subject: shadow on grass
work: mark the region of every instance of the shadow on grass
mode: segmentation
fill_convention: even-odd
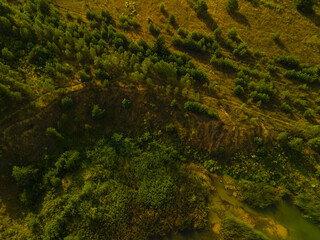
[[[214,30],[219,26],[217,24],[209,13],[206,13],[206,14],[199,16],[198,16],[200,20],[201,20],[206,24],[207,28],[208,28],[213,31]]]
[[[250,24],[248,20],[245,16],[238,12],[229,12],[229,14],[233,19],[234,20],[239,23],[246,26],[250,27]]]
[[[299,11],[301,14],[307,18],[317,26],[320,26],[320,15],[315,12],[316,11],[303,12]]]
[[[289,52],[287,48],[281,40],[280,39],[278,40],[274,40],[274,41],[279,48],[287,52]]]

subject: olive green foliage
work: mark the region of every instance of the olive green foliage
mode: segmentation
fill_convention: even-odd
[[[272,39],[275,41],[279,41],[280,39],[280,32],[279,31],[272,34]]]
[[[277,141],[280,145],[280,146],[284,147],[287,146],[288,142],[288,138],[289,136],[287,132],[280,132],[277,137],[276,139]]]
[[[34,196],[35,201],[39,204],[39,209],[33,212],[33,225],[25,224],[26,228],[30,227],[34,237],[41,239],[150,239],[159,238],[173,229],[184,229],[201,228],[205,226],[207,219],[207,193],[198,180],[188,174],[180,164],[186,158],[171,147],[157,142],[150,133],[146,133],[138,139],[125,138],[120,134],[115,134],[110,137],[97,141],[95,145],[86,148],[82,146],[80,151],[70,149],[56,157],[51,157],[47,164],[44,162],[39,165],[44,171],[39,171],[31,165],[26,167],[14,167],[12,175],[25,190],[23,196]],[[34,192],[27,184],[42,192]],[[27,214],[30,210],[26,207],[23,211]],[[28,222],[30,218],[25,218],[20,221]],[[62,186],[67,191],[59,191]],[[43,194],[44,198],[35,197]],[[34,181],[36,175],[38,180]]]
[[[264,208],[276,203],[279,199],[279,198],[272,187],[263,183],[257,183],[243,180],[239,182],[239,188],[242,200],[248,204],[249,205],[255,208]]]
[[[318,137],[314,138],[313,138],[308,141],[306,145],[308,146],[317,152],[320,153],[320,138]]]
[[[219,114],[217,112],[212,109],[208,109],[207,113],[210,118],[216,119],[220,119]]]
[[[150,22],[148,26],[148,29],[151,34],[155,36],[158,36],[160,33],[160,28],[153,24],[155,23],[151,22]]]
[[[316,197],[306,193],[302,193],[298,195],[295,200],[295,204],[306,214],[305,217],[317,224],[320,224],[320,202],[319,198],[316,198]]]
[[[166,13],[165,7],[164,3],[161,3],[159,7],[159,8],[162,13]]]
[[[244,95],[245,92],[243,87],[239,85],[237,85],[234,89],[234,93],[238,96],[240,97]]]
[[[168,20],[169,18],[169,23],[172,25],[176,24],[176,20],[174,15],[172,14],[170,14]]]
[[[194,4],[193,8],[199,17],[202,17],[206,15],[207,13],[208,7],[206,1],[207,0],[199,0]]]
[[[281,56],[277,58],[276,57],[276,62],[280,64],[284,67],[288,69],[298,69],[300,65],[300,61],[297,58],[293,56],[283,56],[285,55]]]
[[[228,0],[226,6],[227,11],[232,12],[237,11],[239,9],[239,5],[238,0]]]
[[[303,139],[297,137],[293,138],[290,142],[289,140],[288,145],[292,150],[299,152],[301,152],[304,146],[304,144]]]
[[[72,98],[68,97],[65,97],[61,99],[61,107],[66,110],[71,109],[73,106],[73,102]]]
[[[124,98],[122,102],[122,106],[125,110],[126,109],[130,108],[131,104],[131,101],[128,99]]]
[[[136,29],[140,27],[140,25],[138,21],[133,17],[132,17],[125,15],[121,14],[123,15],[120,15],[119,19],[119,23],[120,27],[126,30],[132,29]]]
[[[201,104],[197,102],[190,101],[186,101],[188,102],[185,102],[184,107],[185,110],[193,113],[200,114],[206,113],[207,110],[206,107]]]
[[[46,135],[53,138],[57,140],[63,140],[64,138],[55,128],[51,127],[50,127],[46,129]]]
[[[234,27],[232,28],[228,31],[228,37],[231,39],[236,39],[237,37],[237,29]]]
[[[176,130],[175,126],[171,123],[172,124],[167,124],[166,127],[166,131],[168,134],[172,134],[176,133],[177,130]]]
[[[177,100],[175,99],[173,99],[170,104],[171,109],[172,108],[176,108],[177,106]]]
[[[258,231],[253,229],[248,225],[232,216],[228,216],[223,219],[222,224],[222,229],[221,231],[222,239],[229,240],[227,239],[248,240],[268,240],[269,238],[262,233]]]
[[[314,0],[294,0],[295,3],[298,10],[302,12],[308,12],[312,11],[312,9],[314,5],[317,2]]]
[[[105,109],[101,109],[98,104],[96,105],[94,105],[91,113],[92,117],[97,120],[97,119],[101,119],[105,113]]]

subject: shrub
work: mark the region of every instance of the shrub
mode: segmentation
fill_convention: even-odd
[[[254,143],[256,143],[258,145],[262,145],[263,141],[264,140],[260,137],[254,137]]]
[[[92,117],[97,120],[98,119],[102,118],[105,112],[105,109],[101,109],[98,104],[96,105],[94,105],[91,113]]]
[[[194,6],[193,7],[193,8],[199,17],[202,17],[206,15],[207,13],[208,7],[206,1],[207,0],[198,0]]]
[[[124,98],[122,102],[122,107],[125,109],[129,109],[131,104],[130,100],[129,100],[125,98]]]
[[[164,13],[166,13],[165,7],[164,3],[161,3],[159,7],[161,12]]]
[[[63,172],[72,170],[80,159],[80,153],[77,151],[67,151],[62,154],[55,164],[55,166],[58,171],[59,172]]]
[[[228,37],[231,39],[236,39],[237,37],[237,31],[235,27],[231,28],[228,32]]]
[[[171,109],[172,108],[176,108],[177,106],[177,100],[175,99],[173,99],[170,104]]]
[[[72,108],[73,106],[73,100],[69,97],[64,97],[61,101],[61,105],[63,109],[67,110]]]
[[[275,41],[279,41],[280,39],[280,32],[279,31],[272,34],[272,39]]]
[[[297,9],[302,12],[311,12],[314,4],[315,4],[315,0],[294,0],[296,5]]]
[[[233,50],[233,54],[238,57],[246,57],[248,54],[247,44],[242,42],[242,43],[239,44],[237,48]]]
[[[156,27],[151,21],[148,26],[148,29],[151,34],[155,36],[158,36],[160,33],[160,28]]]
[[[231,60],[227,58],[217,58],[217,57],[213,55],[210,61],[210,63],[216,65],[222,69],[226,71],[233,71],[237,70],[238,66]]]
[[[288,133],[286,132],[282,132],[280,133],[279,133],[276,139],[277,141],[280,145],[280,146],[285,147],[287,146],[288,142]]]
[[[296,69],[300,67],[300,61],[298,59],[293,56],[281,56],[276,59],[276,62],[280,64],[284,67],[290,69]]]
[[[186,101],[188,102],[185,102],[184,107],[185,110],[191,112],[198,114],[202,114],[206,112],[207,111],[206,107],[201,104],[197,102],[190,101]]]
[[[172,25],[176,24],[176,20],[174,15],[172,14],[170,14],[168,20],[169,18],[169,23]]]
[[[36,175],[38,171],[38,169],[35,169],[31,166],[26,167],[22,167],[14,166],[12,171],[12,175],[13,177],[16,181],[19,186],[29,186],[35,178]]]
[[[237,85],[234,89],[234,93],[238,96],[240,97],[244,95],[245,92],[243,87],[239,85]]]
[[[177,31],[177,32],[180,36],[184,38],[187,37],[188,33],[189,34],[187,29],[182,28],[180,27]]]
[[[287,113],[291,113],[292,109],[291,109],[290,105],[284,102],[284,103],[281,104],[280,108],[283,112]]]
[[[320,153],[320,139],[318,136],[317,138],[313,138],[308,141],[306,145],[308,146],[317,152]]]
[[[217,27],[214,31],[213,33],[215,37],[220,37],[222,33],[222,29],[219,27]]]
[[[64,139],[62,135],[54,128],[52,127],[50,127],[46,129],[46,135],[50,137],[54,138],[58,140],[62,140]]]
[[[276,195],[272,187],[263,183],[257,183],[249,181],[243,180],[239,182],[239,185],[242,201],[246,202],[249,205],[255,208],[264,208],[269,206],[273,204],[278,200]]]
[[[293,138],[290,142],[289,140],[288,146],[293,150],[299,152],[301,152],[304,146],[303,139],[295,137],[296,138]]]
[[[304,116],[306,119],[310,119],[309,120],[314,118],[315,114],[314,110],[310,109],[309,109],[304,112]]]
[[[3,48],[1,51],[2,55],[4,58],[4,59],[8,61],[12,61],[14,58],[14,54],[9,50],[7,49],[9,48]]]
[[[226,6],[227,11],[232,12],[234,12],[238,10],[239,8],[238,0],[228,0]]]
[[[220,118],[218,113],[211,109],[209,109],[207,113],[210,118],[219,119]]]
[[[221,233],[222,239],[229,239],[250,240],[270,240],[270,239],[260,232],[251,228],[250,226],[232,216],[228,216],[223,219]]]
[[[176,129],[174,125],[172,124],[167,124],[166,127],[166,131],[168,134],[172,134],[176,133]]]

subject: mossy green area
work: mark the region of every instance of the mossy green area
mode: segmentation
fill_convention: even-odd
[[[214,233],[220,239],[290,239],[290,229],[256,211],[275,208],[285,199],[300,209],[303,216],[316,228],[320,226],[320,81],[319,0],[275,0],[219,0],[215,1],[195,0],[70,1],[62,0],[0,0],[0,239],[160,239],[177,232]],[[218,196],[217,182],[221,182],[225,191],[224,198]]]

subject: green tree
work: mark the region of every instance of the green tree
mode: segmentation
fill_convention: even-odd
[[[98,119],[102,118],[105,112],[105,109],[101,109],[98,104],[96,105],[94,105],[91,113],[92,117],[97,120]]]
[[[226,3],[226,7],[227,11],[232,12],[234,12],[238,10],[239,8],[238,0],[228,0],[227,5]]]

